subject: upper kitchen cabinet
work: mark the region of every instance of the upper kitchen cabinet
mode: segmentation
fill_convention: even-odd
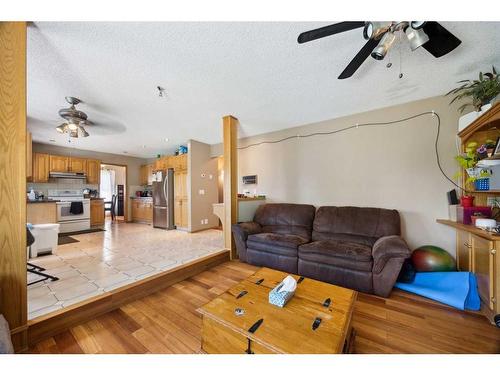
[[[48,182],[49,176],[49,163],[50,157],[48,154],[38,153],[34,153],[33,156],[33,165],[32,182]]]
[[[69,160],[70,158],[66,156],[54,155],[50,155],[49,160],[49,171],[52,172],[68,172],[69,170]]]
[[[33,158],[32,153],[32,136],[30,132],[27,132],[26,143],[26,176],[28,181],[31,181],[33,176],[33,167],[32,162]]]
[[[155,162],[150,164],[142,165],[140,171],[141,185],[152,185],[153,178],[153,174],[154,170],[156,170],[155,166]]]
[[[90,184],[100,184],[100,180],[101,160],[89,159],[87,160],[86,161],[86,167],[87,183]]]
[[[70,157],[69,162],[69,170],[70,172],[79,173],[86,173],[87,171],[87,159]]]

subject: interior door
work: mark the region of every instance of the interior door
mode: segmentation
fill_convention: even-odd
[[[479,295],[484,304],[493,310],[494,308],[494,293],[493,270],[493,254],[492,250],[494,249],[493,242],[478,236],[472,234],[473,272],[476,274]]]

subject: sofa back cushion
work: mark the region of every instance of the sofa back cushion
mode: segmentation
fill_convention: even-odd
[[[260,224],[263,232],[277,233],[282,234],[291,234],[300,236],[308,240],[310,240],[315,211],[315,207],[311,205],[297,204],[267,204],[259,206],[254,217],[254,221]]]
[[[323,206],[318,209],[315,216],[313,227],[312,239],[315,241],[328,240],[343,240],[372,245],[380,237],[392,235],[400,235],[400,218],[397,210],[393,210],[377,208]]]

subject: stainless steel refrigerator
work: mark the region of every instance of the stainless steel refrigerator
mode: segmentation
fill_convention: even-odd
[[[174,170],[170,168],[166,170],[157,171],[155,179],[152,184],[153,194],[153,226],[156,228],[171,229],[175,229],[174,220]]]

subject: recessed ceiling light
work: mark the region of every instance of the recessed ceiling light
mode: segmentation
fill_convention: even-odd
[[[56,140],[55,139],[51,139],[48,141],[52,142],[56,142]]]
[[[166,138],[164,139],[166,143],[167,142],[169,141],[169,138]]]

